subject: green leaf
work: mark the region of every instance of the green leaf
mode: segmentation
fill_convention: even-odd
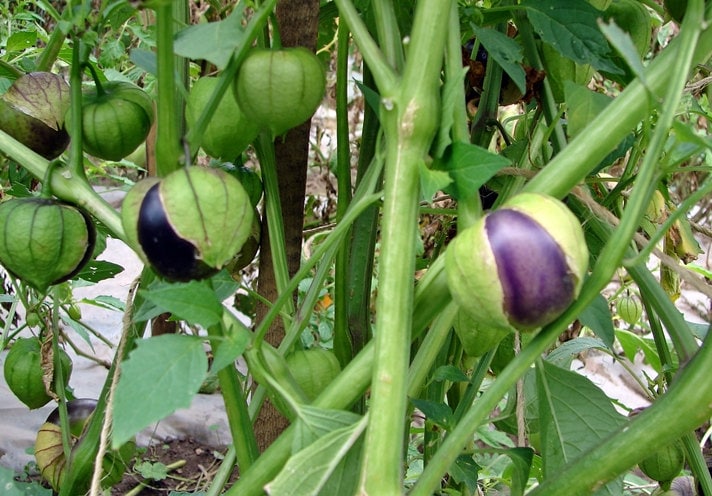
[[[207,358],[201,338],[183,335],[161,335],[139,341],[122,366],[122,371],[117,387],[113,415],[114,420],[112,444],[115,450],[128,441],[142,429],[180,409],[189,407],[207,374],[208,366]]]
[[[582,85],[579,85],[570,81],[565,81],[564,86],[565,97],[567,108],[567,133],[571,139],[584,129],[594,118],[598,116],[611,101],[609,97],[603,94],[595,92]]]
[[[277,477],[265,486],[266,494],[275,495],[294,494],[297,487],[299,496],[342,494],[353,494],[358,480],[358,458],[347,456],[352,449],[358,451],[360,446],[359,440],[367,424],[364,417],[360,422],[332,431],[291,457]],[[329,479],[336,475],[341,480],[330,482],[336,486],[330,485]],[[340,488],[338,492],[328,492],[327,487],[332,491],[335,486]],[[357,463],[341,463],[346,460],[355,460]]]
[[[22,51],[34,46],[37,41],[38,36],[36,31],[17,31],[7,38],[5,49],[6,52],[11,52]]]
[[[134,465],[134,470],[140,474],[143,478],[157,481],[164,480],[168,475],[168,470],[166,465],[160,462],[143,461]]]
[[[563,55],[581,64],[591,64],[595,69],[608,71],[613,74],[622,74],[622,70],[609,59],[610,48],[605,38],[598,27],[597,21],[601,13],[587,2],[582,0],[575,1],[569,0],[524,0],[520,6],[526,8],[528,17],[534,29],[544,42],[548,43]]]
[[[599,294],[591,303],[587,308],[582,311],[578,318],[583,325],[591,329],[603,342],[610,349],[613,345],[615,337],[615,332],[612,321],[612,317],[608,303],[605,297]]]
[[[451,408],[446,404],[439,402],[414,398],[410,398],[413,405],[421,411],[425,415],[428,420],[445,429],[449,428],[452,422],[453,413]]]
[[[523,49],[516,41],[505,34],[494,29],[488,28],[475,28],[474,31],[477,38],[486,49],[489,56],[495,60],[510,77],[522,94],[526,93],[526,74],[521,64],[523,57]]]
[[[122,311],[122,313],[125,309],[125,305],[124,301],[120,299],[113,296],[105,295],[100,295],[92,299],[85,298],[81,300],[82,303],[91,304],[103,308],[111,310]]]
[[[476,494],[478,474],[482,467],[475,462],[471,455],[459,455],[455,462],[450,468],[449,473],[455,482],[459,484],[465,483],[471,494]]]
[[[627,422],[624,416],[618,413],[609,398],[587,378],[570,370],[566,370],[541,360],[536,367],[542,452],[545,479],[556,477],[566,465],[586,455],[588,450],[616,431]],[[616,479],[599,490],[596,494],[604,494],[619,495],[623,493],[621,479]]]
[[[599,26],[604,35],[628,66],[634,75],[640,80],[643,85],[647,87],[647,83],[645,79],[644,68],[638,50],[634,44],[630,34],[622,30],[612,18],[608,24],[599,19]]]
[[[438,169],[447,170],[454,182],[445,190],[457,199],[467,197],[473,194],[500,170],[511,164],[511,160],[490,152],[486,149],[473,144],[462,142],[454,142],[450,148],[450,153],[445,156],[443,161],[435,164]]]
[[[439,367],[434,371],[432,379],[434,381],[444,381],[446,380],[452,382],[469,382],[469,377],[461,370],[459,368],[452,365],[444,365]]]
[[[658,373],[662,373],[662,365],[653,340],[643,338],[629,331],[621,329],[615,331],[615,335],[623,350],[627,358],[632,362],[639,350],[643,352],[646,362]]]
[[[250,342],[250,337],[249,333],[246,329],[235,326],[231,326],[226,331],[224,336],[219,338],[219,345],[214,353],[213,360],[211,366],[211,373],[216,373],[223,368],[233,363],[245,350]]]
[[[300,405],[297,413],[298,419],[295,425],[295,432],[292,443],[292,452],[296,453],[308,446],[324,435],[335,430],[352,425],[359,421],[360,417],[356,414],[351,412],[340,410],[334,410],[319,408],[308,405]]]
[[[586,336],[582,336],[565,342],[559,346],[547,355],[546,360],[553,364],[563,368],[569,368],[573,357],[587,350],[592,349],[609,350],[611,346],[607,346],[601,339]]]
[[[222,318],[223,306],[213,290],[203,281],[193,281],[186,283],[173,283],[157,280],[146,290],[139,291],[144,298],[179,319],[184,320],[191,324],[198,324],[204,327],[209,327],[220,322]]]
[[[510,496],[523,496],[527,484],[529,479],[534,453],[533,449],[526,447],[516,447],[500,451],[512,460],[511,470],[511,477]]]
[[[112,278],[124,270],[122,266],[111,262],[92,259],[77,275],[76,278],[95,283],[104,280]]]
[[[458,135],[453,130],[453,126],[457,125],[461,125],[465,128],[461,132],[466,133],[466,124],[455,122],[456,109],[462,105],[464,83],[464,79],[469,69],[465,67],[457,77],[447,77],[443,83],[442,90],[442,116],[436,140],[433,146],[433,157],[441,160],[447,148],[452,142],[453,135]]]
[[[421,195],[426,201],[430,201],[437,192],[444,190],[452,183],[452,179],[447,172],[428,168],[424,161],[419,162]]]
[[[41,486],[38,482],[33,482],[29,483],[19,482],[14,479],[15,473],[11,469],[1,466],[0,467],[0,486],[3,496],[52,496],[53,492],[52,490]]]
[[[206,60],[214,64],[220,69],[224,69],[235,51],[244,41],[244,30],[243,26],[245,3],[239,3],[230,15],[223,20],[188,26],[176,34],[174,45],[175,54],[191,59],[199,59]]]

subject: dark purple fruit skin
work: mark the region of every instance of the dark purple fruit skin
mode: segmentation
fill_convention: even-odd
[[[210,267],[197,258],[197,251],[195,246],[178,235],[171,225],[163,207],[158,183],[149,189],[143,200],[139,211],[138,230],[138,239],[145,254],[155,271],[164,278],[173,281],[185,282],[195,279],[201,279],[212,276],[218,271],[214,268]]]
[[[80,420],[85,421],[93,412],[97,405],[97,400],[85,398],[71,400],[67,404],[67,409],[70,422],[74,422]],[[60,418],[59,407],[57,407],[49,414],[45,422],[51,423],[55,425],[60,425]]]
[[[575,280],[568,267],[565,255],[560,247],[544,228],[530,217],[513,209],[502,209],[489,214],[485,221],[485,227],[490,245],[496,261],[497,269],[504,296],[503,309],[510,322],[517,327],[538,327],[551,321],[570,305],[573,300],[575,292]]]

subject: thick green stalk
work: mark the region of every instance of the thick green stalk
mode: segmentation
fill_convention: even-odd
[[[59,25],[57,25],[52,32],[40,56],[37,60],[35,69],[36,71],[45,72],[50,71],[61,49],[67,34],[60,29]]]
[[[51,176],[51,189],[53,194],[59,198],[76,204],[84,208],[105,225],[119,239],[125,239],[120,217],[117,211],[94,191],[87,182],[70,174],[66,170],[56,169]],[[33,175],[41,180],[44,178],[49,162],[44,158],[15,140],[0,129],[0,151],[20,164]]]
[[[449,7],[440,0],[427,0],[417,3],[409,50],[418,56],[406,64],[401,84],[393,94],[381,88],[381,115],[386,141],[386,159],[384,175],[384,199],[379,266],[379,290],[376,303],[375,369],[373,374],[370,404],[370,420],[365,440],[361,478],[361,491],[368,494],[399,494],[402,490],[403,439],[408,402],[406,397],[413,295],[412,282],[415,265],[415,244],[419,191],[419,171],[435,132],[438,118],[440,71],[442,64]]]
[[[182,113],[176,104],[176,66],[173,48],[174,24],[174,2],[159,2],[156,8],[156,18],[158,95],[157,99],[156,148],[156,175],[162,177],[179,168],[180,164],[179,158],[181,154],[180,141],[180,130]]]
[[[370,341],[364,348],[315,400],[312,405],[320,408],[345,409],[354,404],[361,396],[368,386],[374,362],[374,341]],[[263,489],[264,485],[275,477],[291,454],[291,446],[294,429],[293,424],[260,456],[250,470],[242,473],[237,483],[229,489],[225,496],[260,496],[264,494]],[[440,257],[416,286],[412,334],[413,338],[418,337],[433,320],[452,302],[444,272],[443,257]]]

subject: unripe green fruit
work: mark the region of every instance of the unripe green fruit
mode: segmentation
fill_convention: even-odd
[[[254,213],[247,194],[239,181],[221,170],[193,166],[177,170],[154,184],[137,185],[141,190],[125,200],[122,216],[125,231],[130,241],[137,240],[145,257],[157,273],[168,280],[185,281],[210,277],[231,261],[250,236]]]
[[[37,409],[47,404],[52,398],[47,394],[43,380],[44,371],[42,365],[41,347],[38,338],[22,338],[15,341],[6,357],[4,365],[4,378],[9,388],[21,402],[31,409]],[[72,362],[67,353],[60,349],[60,362],[65,383],[69,380],[72,369]]]
[[[300,48],[285,48],[280,50],[254,49],[250,51],[241,66],[234,87],[237,102],[246,116],[262,127],[270,129],[273,135],[277,136],[306,121],[311,117],[321,102],[324,95],[326,82],[324,67],[316,55],[307,49]]]
[[[69,137],[64,127],[64,116],[70,104],[70,87],[61,76],[46,72],[36,72],[22,76],[16,80],[0,100],[0,129],[21,143],[49,160],[56,158],[65,150],[69,142]]]
[[[639,463],[639,467],[643,473],[653,480],[661,483],[665,483],[670,481],[680,473],[684,467],[685,459],[685,453],[681,442],[678,441],[658,450]]]
[[[339,373],[341,369],[338,360],[333,352],[320,348],[314,348],[306,350],[297,350],[287,356],[286,360],[289,371],[310,400],[314,400]]]
[[[39,290],[44,290],[50,285],[59,283],[70,279],[77,274],[91,257],[95,239],[95,229],[88,215],[78,208],[55,200],[33,197],[7,200],[0,205],[0,225],[4,229],[0,236],[0,263],[10,272]]]
[[[616,305],[618,313],[622,320],[631,325],[638,323],[642,316],[642,310],[643,312],[642,304],[637,297],[630,295],[626,295],[618,299]]]
[[[116,81],[105,83],[100,91],[96,88],[85,93],[82,110],[83,144],[85,151],[95,157],[107,160],[117,161],[131,154],[145,141],[153,121],[153,106],[152,99],[143,90],[132,84]],[[69,129],[71,130],[70,116],[68,116]]]
[[[578,295],[588,264],[588,252],[581,226],[576,218],[563,203],[549,196],[526,193],[512,198],[501,208],[484,216],[477,222],[457,235],[446,252],[446,273],[453,298],[477,323],[502,330],[533,330],[549,323],[559,316]]]
[[[233,91],[229,90],[223,96],[202,137],[201,146],[208,155],[217,159],[233,160],[241,154],[245,149],[257,136],[259,132],[259,126],[253,121],[245,116],[237,102]],[[194,127],[203,110],[207,105],[213,92],[218,84],[218,78],[212,77],[206,77],[198,80],[193,84],[186,103],[186,120],[189,129]]]

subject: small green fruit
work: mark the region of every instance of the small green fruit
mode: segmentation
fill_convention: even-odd
[[[52,398],[47,394],[43,380],[44,370],[42,366],[42,359],[40,341],[35,338],[20,338],[15,341],[7,355],[4,365],[4,377],[8,386],[15,396],[30,409],[37,409],[47,404]],[[72,369],[72,362],[67,353],[60,349],[60,362],[65,383],[69,380]]]
[[[259,49],[251,50],[242,64],[235,82],[234,88],[237,101],[246,116],[261,127],[270,129],[273,135],[277,136],[306,121],[312,116],[324,96],[326,83],[324,67],[314,53],[304,47],[277,50]]]
[[[662,483],[666,483],[672,480],[681,472],[684,467],[685,459],[685,453],[681,442],[677,441],[657,451],[639,463],[639,467],[643,473],[653,480]]]
[[[629,294],[618,299],[616,305],[618,313],[622,320],[631,325],[638,323],[642,316],[643,307],[641,301],[636,297]]]
[[[297,383],[302,389],[311,401],[318,396],[341,370],[338,360],[333,352],[320,348],[313,348],[306,350],[297,350],[286,357],[287,366],[292,375]]]
[[[446,273],[453,298],[474,321],[489,328],[504,330],[534,330],[552,321],[560,315],[578,295],[588,264],[588,252],[581,226],[576,218],[563,203],[551,197],[538,194],[520,194],[507,202],[503,207],[486,215],[473,225],[457,235],[446,252]]]
[[[91,155],[105,160],[118,161],[134,152],[146,139],[153,121],[153,101],[142,89],[130,83],[113,81],[104,84],[101,89],[95,88],[85,93],[82,111],[83,143],[85,151]],[[68,126],[71,132],[71,121]]]
[[[34,197],[13,199],[0,203],[0,225],[4,229],[0,236],[0,261],[7,270],[39,290],[45,290],[48,286],[68,280],[78,273],[91,257],[95,239],[95,229],[88,215],[77,207],[55,200]]]
[[[228,91],[223,96],[202,137],[201,146],[208,155],[217,159],[233,160],[240,155],[257,136],[259,132],[259,126],[253,121],[245,116],[237,102],[233,91]],[[193,85],[186,103],[186,120],[189,129],[194,127],[201,113],[208,103],[212,94],[219,82],[218,78],[212,77],[205,77],[196,81]]]

